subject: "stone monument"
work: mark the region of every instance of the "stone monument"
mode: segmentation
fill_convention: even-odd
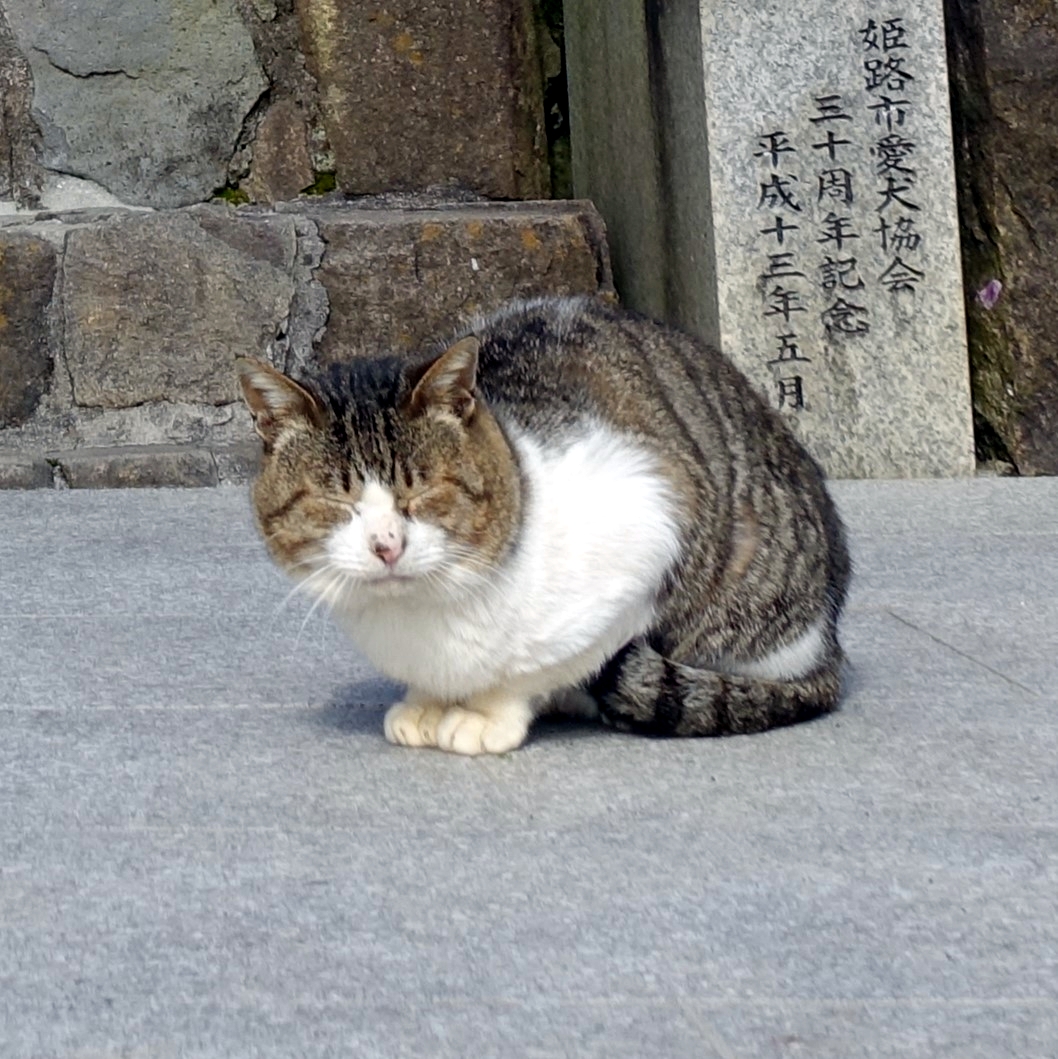
[[[971,473],[974,457],[943,22],[941,0],[788,4],[773,0],[710,0],[678,5],[567,0],[566,19],[575,191],[595,200],[609,228],[617,288],[630,306],[680,324],[719,346],[746,373],[834,477],[922,476]]]

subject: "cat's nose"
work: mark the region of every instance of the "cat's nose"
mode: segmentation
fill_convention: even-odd
[[[402,534],[398,531],[391,530],[371,534],[369,541],[373,551],[380,558],[389,566],[394,565],[403,553],[405,542]]]

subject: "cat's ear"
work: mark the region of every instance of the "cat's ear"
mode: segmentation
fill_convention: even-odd
[[[251,358],[241,357],[236,359],[236,368],[245,401],[252,415],[257,433],[266,441],[273,441],[282,425],[300,419],[316,424],[321,421],[321,410],[316,398],[305,388],[269,365]]]
[[[475,409],[474,392],[480,346],[479,340],[474,337],[467,337],[455,343],[430,364],[412,390],[407,406],[413,416],[429,411],[436,411],[453,415],[465,423],[471,418]]]

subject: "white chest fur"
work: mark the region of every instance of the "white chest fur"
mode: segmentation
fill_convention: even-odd
[[[606,428],[596,427],[558,446],[544,447],[526,436],[513,438],[528,485],[522,531],[512,554],[471,593],[453,599],[437,592],[363,596],[336,607],[335,615],[380,671],[428,694],[453,700],[501,686],[532,696],[576,683],[596,671],[611,653],[650,625],[654,598],[665,574],[678,554],[679,537],[673,499],[650,454]]]

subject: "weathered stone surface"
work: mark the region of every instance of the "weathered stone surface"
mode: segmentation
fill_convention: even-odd
[[[268,213],[245,211],[240,212],[222,207],[205,205],[190,208],[187,213],[208,235],[226,244],[231,250],[250,259],[267,263],[277,270],[287,273],[293,268],[297,245],[296,225],[292,220],[282,219]]]
[[[49,488],[53,485],[52,467],[42,457],[31,454],[11,454],[0,452],[0,489],[26,489]]]
[[[0,199],[9,198],[26,208],[35,206],[39,197],[41,178],[37,157],[39,145],[39,131],[32,117],[33,83],[29,63],[16,45],[2,7],[0,7]]]
[[[554,293],[613,294],[602,222],[589,203],[443,204],[429,196],[404,194],[385,198],[388,208],[299,202],[268,210],[203,205],[165,213],[107,209],[53,215],[37,220],[0,218],[0,243],[12,276],[38,293],[35,306],[18,294],[44,349],[50,336],[57,370],[27,419],[14,426],[0,426],[0,452],[10,457],[0,479],[12,486],[52,485],[44,459],[56,460],[55,482],[78,487],[234,483],[251,478],[258,455],[249,415],[237,397],[232,361],[237,352],[258,355],[292,372],[360,353],[409,350],[443,337],[466,318],[515,296]],[[19,368],[30,344],[18,340]],[[16,376],[7,368],[0,375],[5,383]]]
[[[1042,0],[946,0],[950,39],[963,249],[974,400],[982,456],[1010,458],[1022,474],[1058,474],[1058,271],[1054,250],[1058,243],[1058,138],[1058,7]],[[976,295],[995,279],[1003,284],[997,301]]]
[[[286,216],[235,217],[224,208],[203,207],[164,215],[145,214],[120,217],[103,224],[70,231],[64,263],[65,348],[76,404],[116,409],[151,401],[226,402],[236,398],[231,366],[236,354],[266,356],[289,314],[295,284],[284,266],[294,252],[294,221]]]
[[[662,183],[647,40],[642,4],[613,3],[604,11],[589,0],[570,0],[564,6],[574,194],[591,199],[606,221],[616,286],[625,304],[660,319],[676,320],[704,332],[711,322],[715,328],[715,272],[706,239],[711,220],[707,198],[690,224],[665,226],[667,204]],[[697,169],[704,196],[708,188],[708,159],[703,132],[699,132],[698,157],[679,171],[684,179]],[[704,128],[700,67],[683,73],[688,92],[697,85],[697,115],[687,133]],[[677,278],[686,276],[687,290],[681,297],[669,292]],[[684,4],[690,30],[697,21],[697,5]],[[688,307],[703,303],[702,310],[687,321]],[[704,244],[697,254],[685,247],[688,240]]]
[[[212,451],[217,468],[220,484],[240,484],[250,481],[257,473],[261,460],[261,445],[255,440],[251,442],[217,448]]]
[[[296,0],[305,52],[319,83],[322,113],[336,162],[339,185],[349,193],[364,194],[456,183],[495,198],[535,198],[547,194],[540,65],[537,60],[531,0],[399,0],[379,6],[343,4],[330,0]]]
[[[291,100],[282,100],[270,107],[259,128],[254,143],[253,162],[249,177],[241,186],[255,202],[268,203],[292,199],[312,185],[314,177],[308,145],[308,125],[303,111]]]
[[[56,249],[46,240],[0,228],[0,427],[15,426],[30,417],[47,386],[53,370],[53,362],[49,346],[50,321],[48,311],[52,298],[56,268]]]
[[[818,0],[797,7],[773,0],[703,0],[699,5],[623,4],[613,16],[588,0],[571,0],[566,6],[576,193],[597,199],[613,241],[619,290],[634,307],[664,315],[712,340],[743,370],[833,476],[965,475],[974,465],[941,0],[897,4],[882,12],[868,0],[836,5]]]
[[[135,447],[92,448],[52,454],[51,458],[57,462],[64,480],[72,488],[180,487],[214,486],[219,482],[217,466],[210,450],[185,446],[157,446]]]
[[[14,37],[30,61],[35,87],[35,113],[43,133],[42,163],[48,169],[92,179],[127,203],[163,207],[202,201],[226,182],[228,165],[244,119],[267,86],[246,26],[227,0],[111,0],[106,4],[71,4],[63,0],[4,0]]]
[[[329,293],[330,315],[320,347],[320,360],[328,363],[357,355],[407,351],[444,336],[461,321],[512,298],[543,294],[607,293],[612,289],[602,224],[590,203],[538,204],[521,206],[468,206],[455,209],[393,212],[319,208],[307,211],[318,225],[327,250],[317,276]]]
[[[309,71],[301,47],[300,27],[293,0],[277,4],[271,0],[234,0],[252,36],[257,56],[268,80],[267,108],[257,113],[258,123],[248,122],[229,171],[229,180],[255,202],[267,204],[289,200],[314,183],[317,171],[333,172],[334,161],[326,142],[315,79]]]

